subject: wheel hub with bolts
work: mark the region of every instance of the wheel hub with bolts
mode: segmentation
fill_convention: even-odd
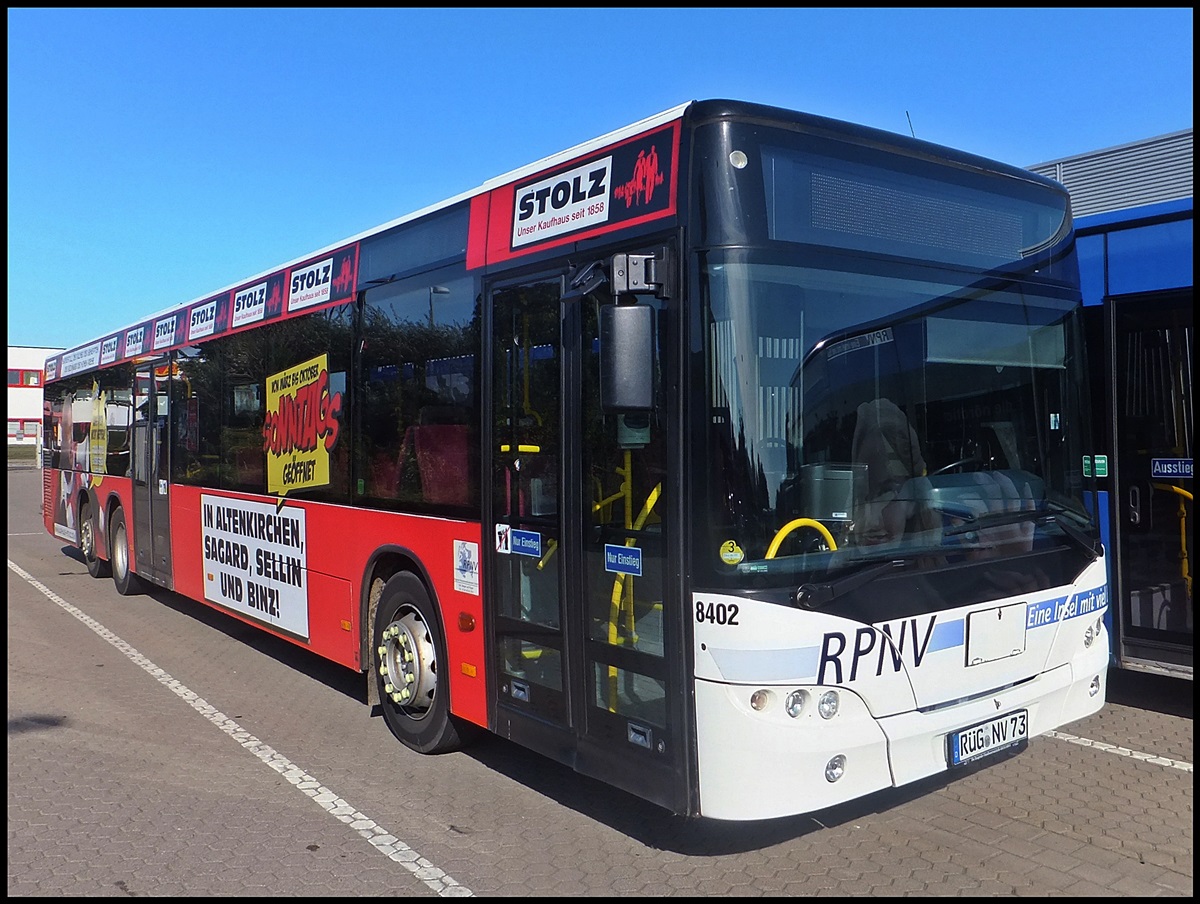
[[[86,558],[92,558],[96,556],[95,540],[91,518],[89,517],[82,520],[80,526],[80,543],[81,549]]]
[[[382,632],[382,640],[377,649],[379,674],[382,680],[384,693],[393,703],[402,708],[413,718],[420,718],[426,714],[431,706],[436,690],[436,657],[432,639],[416,612],[401,610]]]

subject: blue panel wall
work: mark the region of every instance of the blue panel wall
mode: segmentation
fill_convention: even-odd
[[[1121,295],[1193,287],[1193,199],[1188,198],[1080,218],[1075,223],[1084,302],[1089,305],[1100,304],[1105,295]]]
[[[1192,219],[1111,232],[1108,238],[1109,270],[1109,295],[1121,295],[1165,289],[1189,287],[1193,285],[1192,258]]]
[[[1082,297],[1086,305],[1100,305],[1105,294],[1104,271],[1104,261],[1105,239],[1103,235],[1090,235],[1077,238],[1077,249],[1081,278]]]

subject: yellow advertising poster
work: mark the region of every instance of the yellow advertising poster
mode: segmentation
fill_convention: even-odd
[[[90,470],[93,474],[106,474],[108,437],[106,401],[106,393],[101,390],[98,383],[94,381],[92,391],[92,407],[89,432]]]
[[[328,355],[321,355],[268,377],[266,383],[266,415],[263,430],[263,447],[266,455],[268,492],[283,496],[292,491],[329,484],[329,452],[337,443],[343,394],[331,392]]]

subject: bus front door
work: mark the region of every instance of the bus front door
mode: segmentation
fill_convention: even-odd
[[[679,614],[664,604],[668,570],[664,530],[666,503],[675,504],[666,483],[666,421],[658,411],[623,414],[602,411],[600,401],[598,301],[590,296],[563,296],[564,277],[556,274],[545,279],[491,287],[490,444],[490,499],[484,531],[488,565],[495,731],[578,770],[681,813],[687,807],[687,767],[682,688],[664,653],[670,652],[680,664]],[[638,299],[659,313],[663,303],[649,297]]]
[[[169,519],[169,364],[166,358],[156,362],[138,367],[135,373],[135,405],[133,419],[131,455],[132,468],[133,543],[137,574],[172,589]]]
[[[1117,657],[1123,667],[1174,674],[1191,678],[1194,640],[1192,578],[1194,555],[1192,368],[1194,349],[1191,290],[1185,293],[1117,298],[1111,301],[1114,350],[1115,452],[1117,550],[1114,581],[1120,616]]]

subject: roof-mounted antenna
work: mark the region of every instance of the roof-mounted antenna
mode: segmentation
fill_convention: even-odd
[[[908,121],[910,128],[910,132],[915,139],[915,132],[913,129],[911,117],[906,109],[906,117]]]

